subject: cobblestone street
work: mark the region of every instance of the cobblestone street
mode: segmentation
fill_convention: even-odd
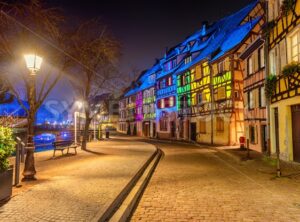
[[[0,208],[0,221],[90,221],[101,216],[104,211],[120,192],[141,166],[155,150],[152,145],[139,142],[134,142],[123,137],[122,139],[113,139],[109,141],[102,141],[98,143],[89,143],[88,152],[84,152],[79,149],[78,156],[70,155],[61,157],[59,152],[56,159],[51,159],[53,151],[49,151],[36,154],[36,164],[38,181],[30,183],[23,184],[22,188],[14,188],[14,196],[10,201]]]
[[[286,177],[278,179],[274,179],[274,175],[272,168],[252,162],[243,164],[235,162],[227,156],[212,149],[198,147],[193,145],[170,143],[158,143],[159,147],[163,150],[165,154],[158,166],[132,218],[132,221],[246,221],[280,221],[284,222],[293,221],[300,221],[300,183],[299,179],[291,179]]]

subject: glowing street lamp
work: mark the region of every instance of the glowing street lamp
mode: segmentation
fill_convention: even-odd
[[[28,54],[24,55],[24,56],[27,68],[31,71],[30,75],[35,75],[37,71],[39,71],[41,67],[42,61],[43,63],[43,58],[38,56],[35,54]]]
[[[34,124],[36,105],[36,90],[35,81],[36,81],[35,77],[36,73],[40,70],[43,59],[35,54],[26,54],[24,56],[27,68],[28,68],[30,72],[28,84],[29,84],[29,92],[28,97],[29,107],[28,118],[27,143],[27,148],[26,146],[27,151],[24,168],[23,175],[24,176],[23,180],[34,180],[36,172],[35,168],[34,155],[34,148],[35,150],[34,143]]]

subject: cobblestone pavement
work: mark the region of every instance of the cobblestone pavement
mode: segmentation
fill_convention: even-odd
[[[153,145],[132,141],[125,138],[116,138],[109,141],[103,141],[99,143],[90,143],[88,148],[89,152],[79,151],[77,156],[72,155],[51,159],[52,153],[51,151],[36,154],[36,164],[38,180],[31,185],[25,184],[26,189],[16,195],[7,203],[0,208],[0,221],[91,221],[96,215],[100,215],[115,198],[147,159],[155,150]]]
[[[165,155],[159,164],[131,220],[136,221],[209,221],[217,222],[220,221],[242,221],[246,222],[255,221],[276,221],[289,222],[300,221],[300,181],[288,178],[274,179],[274,173],[267,167],[256,167],[255,161],[248,164],[234,162],[230,157],[214,150],[202,147],[172,143],[157,143],[162,150],[164,151]]]

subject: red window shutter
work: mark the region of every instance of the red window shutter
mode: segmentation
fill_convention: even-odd
[[[157,106],[160,110],[161,106],[161,100],[158,100],[157,105]]]

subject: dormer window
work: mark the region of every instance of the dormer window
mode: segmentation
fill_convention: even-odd
[[[185,64],[187,64],[192,62],[192,56],[189,56],[185,58]]]

